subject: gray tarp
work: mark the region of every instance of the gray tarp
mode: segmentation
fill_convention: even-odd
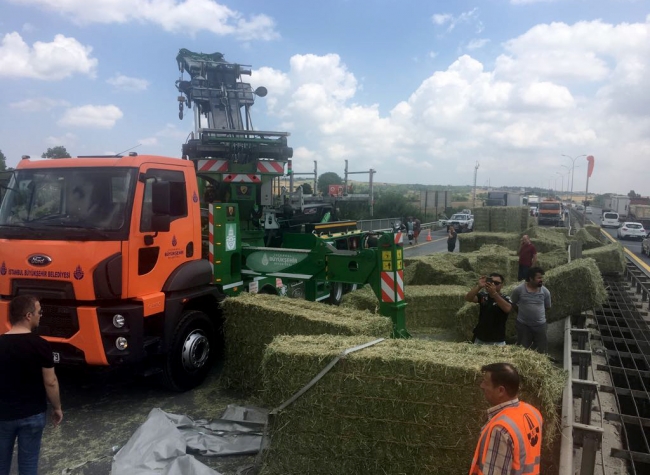
[[[221,418],[210,422],[203,420],[194,421],[186,416],[167,413],[157,408],[152,410],[144,424],[139,427],[127,443],[113,458],[111,475],[121,475],[127,473],[134,475],[219,475],[218,473],[185,453],[192,452],[210,456],[253,454],[260,450],[264,426],[268,413],[262,409],[237,406],[228,406]]]

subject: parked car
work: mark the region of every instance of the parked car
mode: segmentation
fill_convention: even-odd
[[[467,214],[458,213],[453,215],[448,222],[449,225],[453,225],[457,232],[471,232],[473,229],[474,220],[473,215]]]
[[[611,211],[603,214],[601,221],[601,227],[605,228],[606,227],[619,227],[620,223],[619,222],[619,217],[618,213],[612,212]]]
[[[642,250],[641,252],[649,257],[650,257],[650,232],[642,242]]]
[[[647,233],[642,224],[635,222],[624,222],[622,226],[618,229],[617,234],[618,239],[637,239],[642,240],[646,238]]]
[[[592,208],[589,206],[587,206],[586,209],[586,214],[592,214]]]

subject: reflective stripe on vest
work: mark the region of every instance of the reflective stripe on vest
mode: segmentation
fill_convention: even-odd
[[[534,449],[528,442],[522,433],[520,428],[511,417],[520,414],[527,422],[531,413],[537,423],[539,438],[537,442],[541,445],[541,437],[542,421],[541,414],[533,407],[520,401],[518,405],[505,408],[486,424],[483,428],[470,470],[470,475],[480,475],[484,474],[485,457],[491,433],[498,424],[507,430],[512,440],[513,446],[513,466],[510,474],[516,475],[539,474],[540,455],[541,449]],[[538,453],[534,458],[526,463],[528,450],[532,451],[528,455],[532,457],[534,450]],[[533,429],[532,420],[530,420],[528,429]]]

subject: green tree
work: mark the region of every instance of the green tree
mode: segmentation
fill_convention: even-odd
[[[628,192],[628,197],[633,198],[631,199],[635,198],[640,197],[634,190],[630,190],[629,194]]]
[[[313,190],[311,184],[309,183],[304,183],[300,186],[302,187],[303,194],[313,194]]]
[[[4,171],[7,169],[6,164],[6,157],[2,151],[0,149],[0,171]]]
[[[334,172],[327,172],[318,177],[318,191],[324,195],[328,195],[329,189],[329,185],[339,185],[343,183],[343,182],[340,176]]]
[[[57,147],[48,148],[46,152],[41,155],[41,158],[70,158],[71,156],[67,151],[64,146],[55,146]]]

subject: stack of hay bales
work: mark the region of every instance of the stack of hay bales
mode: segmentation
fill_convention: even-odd
[[[409,331],[424,331],[438,329],[453,329],[455,325],[455,316],[457,311],[465,302],[464,298],[470,287],[453,285],[432,285],[414,286],[405,286],[406,318],[406,325]],[[378,301],[369,285],[350,293],[344,296],[341,305],[359,310],[378,311]]]
[[[572,315],[576,315],[599,306],[605,301],[607,296],[602,277],[594,259],[587,258],[577,260],[550,270],[544,275],[544,284],[551,293],[552,308],[547,312],[547,322],[551,323]],[[456,313],[456,328],[459,338],[470,342],[473,338],[472,331],[478,320],[479,309],[477,304],[466,304]],[[516,337],[515,322],[517,313],[513,311],[509,316],[506,327],[506,341],[514,341]],[[511,295],[515,285],[509,285],[502,291],[507,295]]]
[[[537,265],[546,271],[560,266],[568,263],[568,253],[566,250],[558,249],[556,250],[537,254]]]
[[[479,232],[474,232],[467,234],[458,234],[460,253],[467,253],[479,250],[483,245],[490,244],[495,244],[505,247],[510,250],[515,251],[519,250],[520,239],[520,235],[516,233]]]
[[[533,227],[526,230],[525,234],[528,234],[536,248],[537,252],[550,252],[556,250],[566,250],[568,245],[568,240],[563,229],[555,230],[556,228]]]
[[[582,254],[583,258],[590,258],[594,259],[601,273],[607,275],[616,275],[621,274],[625,271],[626,263],[623,248],[619,243],[614,243],[593,249],[586,250]]]
[[[424,262],[430,263],[435,266],[435,263],[440,262],[444,265],[448,263],[460,269],[471,272],[472,268],[467,256],[456,253],[440,252],[424,256],[408,257],[404,257],[404,265],[407,266],[415,262],[426,261]]]
[[[458,265],[464,266],[464,268],[460,268],[454,264],[453,260],[443,258],[444,254],[433,254],[435,255],[421,257],[412,259],[405,263],[404,276],[404,282],[407,287],[411,285],[460,285],[465,286],[475,282],[479,277],[472,272],[464,269],[471,268],[467,259],[457,261]]]
[[[600,239],[593,236],[588,230],[582,228],[575,234],[574,239],[582,243],[582,249],[587,250],[602,247],[604,243]]]
[[[545,356],[515,347],[498,348],[494,347],[418,340],[387,340],[349,355],[332,368],[318,383],[293,403],[270,419],[268,448],[264,454],[263,475],[415,474],[428,473],[455,475],[467,470],[470,465],[488,405],[479,386],[482,365],[507,360],[517,367],[522,377],[522,399],[540,409],[544,418],[543,439],[544,461],[558,435],[559,417],[557,409],[565,379],[564,374],[553,366]],[[263,400],[270,407],[275,407],[290,397],[322,370],[325,365],[344,350],[371,341],[364,337],[298,336],[277,338],[267,348],[263,362],[264,383]]]
[[[474,225],[473,230],[480,232],[486,232],[490,231],[490,207],[482,207],[474,210]]]
[[[508,207],[490,207],[490,227],[489,231],[496,233],[504,233],[508,232],[507,227],[507,223]]]
[[[513,282],[517,280],[518,272],[518,257],[514,251],[511,251],[505,247],[498,245],[483,245],[476,254],[476,258],[474,270],[478,275],[488,275],[494,272],[502,274],[507,282]]]
[[[511,206],[507,207],[487,207],[477,209],[474,215],[474,230],[481,232],[512,233],[520,233],[529,227],[529,210],[525,207],[516,207]]]
[[[270,295],[244,293],[234,298],[228,298],[223,301],[224,319],[225,352],[226,362],[221,381],[225,387],[241,390],[257,390],[261,388],[260,367],[265,347],[278,335],[317,335],[321,334],[342,335],[367,335],[373,337],[389,337],[392,332],[392,323],[389,318],[368,312],[325,305],[321,303]]]

